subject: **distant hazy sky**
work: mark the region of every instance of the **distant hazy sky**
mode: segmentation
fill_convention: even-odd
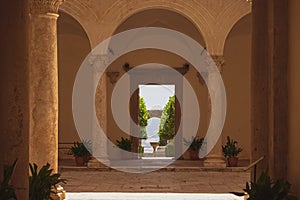
[[[175,85],[139,85],[139,93],[140,97],[143,97],[145,101],[147,109],[150,110],[163,109],[164,105],[165,106],[169,99],[169,97],[174,96],[175,92]]]

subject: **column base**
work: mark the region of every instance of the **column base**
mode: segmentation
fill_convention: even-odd
[[[226,168],[226,163],[223,157],[221,157],[217,155],[209,155],[209,157],[208,155],[204,161],[204,167],[213,168]]]
[[[90,162],[87,163],[87,167],[90,168],[98,169],[99,168],[109,168],[109,166],[106,166],[109,164],[109,160],[107,160],[106,159],[105,164],[101,163],[100,161],[95,158],[92,159],[88,161]]]

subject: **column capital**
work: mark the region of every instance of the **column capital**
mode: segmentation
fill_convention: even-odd
[[[30,13],[33,14],[48,14],[46,13],[58,14],[58,12],[59,6],[66,0],[31,0],[30,3]]]
[[[213,60],[218,68],[220,72],[221,74],[225,65],[225,60],[223,55],[210,55],[210,56]]]
[[[90,65],[93,69],[94,72],[97,73],[101,73],[105,70],[109,63],[110,62],[110,58],[108,54],[93,54],[89,56],[88,61]]]

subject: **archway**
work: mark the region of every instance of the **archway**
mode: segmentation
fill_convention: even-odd
[[[125,20],[115,29],[115,34],[130,29],[140,27],[160,27],[172,29],[185,34],[191,37],[197,41],[203,46],[205,46],[204,40],[201,34],[194,25],[193,23],[183,16],[173,11],[162,9],[148,9],[134,14]],[[188,61],[172,53],[153,49],[144,49],[129,53],[121,57],[111,64],[108,71],[116,73],[119,73],[119,79],[124,74],[123,67],[125,63],[129,63],[132,66],[136,66],[148,63],[158,63],[177,68],[181,68]],[[201,112],[201,116],[203,116],[203,123],[200,123],[198,134],[204,136],[207,126],[206,120],[207,112],[207,92],[205,87],[199,82],[196,71],[191,65],[189,69],[184,75],[193,87],[196,92],[199,102],[203,102]],[[116,141],[124,135],[120,129],[116,125],[113,120],[112,113],[108,110],[107,117],[108,121],[107,128],[108,131],[113,133],[108,135],[111,141]],[[114,83],[107,81],[107,108],[110,108],[111,96],[114,87]],[[178,91],[174,93],[180,94],[183,91]],[[176,86],[176,88],[182,88],[180,87]],[[180,142],[182,143],[182,137]],[[179,118],[177,119],[179,123]]]
[[[250,143],[251,129],[250,116],[251,118],[250,102],[251,96],[250,92],[251,58],[251,36],[252,32],[251,25],[251,13],[242,18],[233,26],[226,39],[224,50],[224,58],[226,63],[222,73],[222,77],[225,85],[228,102],[226,122],[223,131],[223,143],[226,143],[226,136],[228,135],[238,141],[243,150],[240,156],[240,159],[248,163],[250,159],[251,148]]]
[[[74,122],[72,112],[72,97],[73,87],[75,79],[76,74],[82,62],[91,50],[90,43],[88,36],[83,28],[73,17],[68,14],[64,12],[59,13],[60,16],[58,20],[58,70],[59,80],[58,84],[59,100],[59,147],[59,157],[60,161],[71,158],[68,152],[71,145],[76,141],[81,141],[77,133]]]
[[[137,8],[135,11],[139,10],[127,18],[122,20],[121,24],[113,28],[109,27],[106,29],[114,30],[114,33],[118,33],[131,27],[152,26],[165,27],[174,29],[179,31],[185,33],[200,42],[204,47],[204,40],[201,34],[194,24],[188,19],[180,14],[178,10],[171,11],[170,8],[166,9],[158,8],[153,9]],[[199,81],[195,70],[192,68],[185,76],[191,80],[193,87],[204,92],[205,94],[205,88]],[[122,76],[123,71],[117,71],[122,67],[124,63],[133,58],[138,56],[133,54],[131,55],[126,55],[118,60],[111,66],[110,70],[115,70],[121,74],[118,76]],[[161,16],[166,13],[168,13],[168,16],[173,16],[177,19],[180,18],[179,22],[180,21],[184,21],[184,26],[174,26],[174,23],[168,23],[168,20],[165,21],[160,19],[165,19],[162,17],[152,17],[156,15]],[[171,64],[165,61],[163,62],[172,66],[176,66],[180,67],[183,63],[187,62],[184,60],[179,58],[173,59],[174,55],[163,52],[159,52],[161,55],[171,58],[170,60],[172,60]],[[151,56],[144,60],[140,61],[134,60],[134,62],[129,61],[132,66],[136,66],[145,62],[154,61],[159,62],[156,56],[158,52],[150,52]],[[207,95],[202,95],[198,94],[197,96],[199,100],[208,104],[207,99]],[[201,111],[204,111],[200,114],[204,117],[207,112],[202,106]],[[109,78],[107,83],[111,88],[114,81],[110,82]],[[143,22],[140,24],[129,24],[132,22],[138,22],[136,21]],[[146,23],[144,22],[148,20],[139,20],[144,18],[151,19]],[[139,51],[138,54],[142,55],[146,52]],[[204,130],[207,128],[203,125],[202,129]],[[112,130],[113,126],[108,127]],[[108,120],[112,118],[107,117]],[[127,13],[133,13],[131,11]],[[148,15],[149,17],[144,17]],[[171,19],[175,21],[174,18]],[[178,21],[176,19],[176,24]],[[186,28],[183,27],[190,26]],[[108,26],[112,26],[111,24]],[[194,30],[190,32],[190,30]]]

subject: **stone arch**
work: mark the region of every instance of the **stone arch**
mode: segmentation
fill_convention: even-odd
[[[90,42],[90,46],[93,48],[95,46],[95,42],[92,40],[96,37],[94,36],[95,32],[91,29],[99,24],[99,20],[98,17],[92,8],[87,5],[81,1],[79,0],[68,0],[63,3],[59,8],[59,10],[73,17],[82,27],[86,33],[88,37]]]
[[[137,12],[127,18],[122,20],[122,23],[115,27],[114,31],[112,35],[114,35],[130,29],[145,27],[158,27],[171,29],[178,32],[182,33],[192,38],[200,44],[202,48],[206,47],[205,41],[201,32],[197,28],[194,23],[185,17],[180,14],[169,9],[156,9],[151,8],[149,9],[145,9],[139,12]],[[125,41],[129,45],[132,41]]]
[[[220,33],[216,36],[217,41],[215,46],[217,53],[215,54],[223,54],[226,41],[227,38],[234,25],[238,23],[242,18],[251,13],[251,7],[249,2],[243,1],[228,1],[228,4],[225,9],[221,12],[216,21],[218,22],[216,28],[217,28],[221,31],[216,31]]]
[[[223,53],[226,64],[222,73],[222,77],[226,88],[227,104],[227,111],[226,115],[227,119],[225,123],[223,131],[231,137],[236,139],[243,148],[243,152],[239,155],[241,159],[249,160],[251,152],[251,145],[250,141],[251,135],[251,89],[251,80],[250,76],[251,72],[251,14],[247,14],[236,23],[231,30],[226,39]],[[223,143],[227,139],[223,136]],[[234,125],[230,122],[235,121]]]
[[[69,157],[67,149],[70,148],[70,143],[74,141],[80,141],[75,126],[72,113],[72,95],[76,74],[80,67],[82,62],[91,50],[90,41],[86,32],[79,22],[72,16],[65,12],[60,10],[59,14],[60,16],[57,22],[58,60],[57,58],[58,66],[58,94],[59,98],[58,111],[58,142],[59,140],[58,148],[59,158],[65,159]]]
[[[111,36],[118,25],[123,23],[126,19],[132,15],[147,9],[164,9],[176,12],[191,21],[202,35],[206,44],[208,52],[212,55],[222,55],[226,38],[231,29],[238,20],[247,14],[251,12],[251,7],[250,3],[243,0],[234,1],[228,0],[224,0],[219,3],[212,4],[208,2],[192,0],[192,2],[182,0],[175,2],[165,2],[164,0],[134,1],[128,1],[125,5],[122,0],[117,0],[102,16],[100,24],[101,27],[108,27],[99,34],[96,40],[99,42]]]
[[[163,9],[172,11],[177,13],[181,15],[193,23],[197,29],[202,35],[206,44],[206,40],[212,33],[211,27],[212,23],[208,23],[213,20],[213,18],[208,9],[197,1],[193,0],[193,4],[198,6],[192,6],[191,7],[192,3],[182,0],[178,2],[172,2],[174,1],[167,2],[163,0],[135,1],[129,1],[124,4],[123,0],[118,0],[101,16],[103,16],[99,26],[104,27],[108,27],[98,34],[97,40],[99,42],[111,36],[115,31],[118,27],[122,23],[131,16],[142,11],[150,9]]]
[[[160,0],[138,1],[126,1],[126,3],[122,0],[115,0],[102,12],[98,12],[99,10],[96,5],[91,2],[83,2],[79,0],[67,0],[59,9],[74,17],[85,29],[90,39],[92,48],[96,46],[100,42],[112,36],[116,28],[121,24],[129,17],[134,14],[147,9],[163,9],[170,10],[179,14],[191,21],[202,35],[206,44],[208,52],[212,55],[222,55],[226,38],[232,28],[237,21],[247,14],[251,13],[251,4],[245,0],[224,0],[216,1],[194,0],[187,1],[183,0],[171,1]]]

